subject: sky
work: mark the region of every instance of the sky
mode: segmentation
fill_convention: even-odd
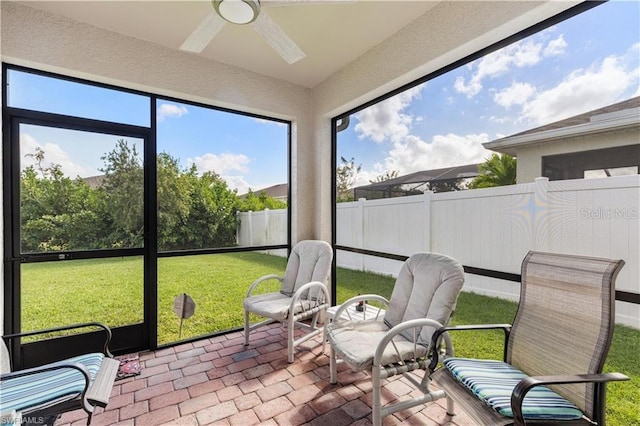
[[[491,154],[481,144],[503,137],[640,95],[640,1],[613,0],[352,115],[349,128],[338,134],[338,158],[353,159],[361,168],[356,185],[363,185],[388,171],[397,171],[401,175],[423,170],[482,162]],[[288,126],[282,123],[160,99],[155,106],[144,96],[11,71],[9,75],[9,104],[13,106],[149,127],[151,107],[156,109],[158,124],[158,151],[168,153],[179,160],[184,169],[194,163],[200,172],[213,170],[240,194],[287,181],[287,158]],[[127,136],[95,134],[28,125],[21,126],[22,168],[34,163],[33,159],[23,154],[33,153],[38,146],[45,151],[45,165],[55,163],[70,177],[99,175],[104,164],[101,158],[114,147],[117,139],[124,138],[142,152],[141,141]]]

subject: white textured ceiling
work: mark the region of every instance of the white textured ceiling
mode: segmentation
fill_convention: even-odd
[[[305,53],[305,58],[293,64],[288,64],[249,26],[226,24],[209,45],[198,55],[261,74],[289,81],[307,87],[313,87],[347,64],[390,36],[436,5],[438,1],[403,1],[349,0],[345,1],[309,0],[295,0],[283,6],[282,1],[272,4],[268,1],[262,1],[262,13],[268,14]],[[211,1],[113,1],[24,1],[25,5],[38,8],[98,27],[168,47],[177,50],[191,33],[212,10]]]

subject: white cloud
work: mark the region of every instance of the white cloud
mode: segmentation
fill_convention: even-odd
[[[522,106],[522,118],[538,125],[542,125],[553,122],[608,105],[616,102],[628,91],[640,83],[640,70],[637,68],[630,70],[625,66],[624,58],[613,56],[609,56],[600,63],[596,63],[588,69],[579,69],[572,72],[568,75],[556,86],[548,90],[539,92],[530,101]]]
[[[543,54],[545,57],[554,56],[558,56],[564,54],[567,46],[568,46],[562,34],[555,39],[550,41],[544,49]]]
[[[41,166],[47,168],[55,164],[60,165],[61,169],[65,176],[72,178],[79,176],[86,177],[94,175],[90,170],[77,164],[70,158],[69,154],[62,149],[59,145],[52,143],[41,143],[27,133],[20,133],[20,149],[22,154],[21,163],[21,168],[24,169],[29,166],[33,165],[37,168],[37,163],[34,158],[24,154],[35,154],[37,148],[41,148],[44,152],[44,160]]]
[[[359,138],[369,138],[378,143],[381,143],[388,139],[393,142],[402,139],[408,135],[414,119],[413,116],[403,113],[403,110],[410,105],[413,100],[420,97],[420,92],[424,85],[419,85],[399,94],[365,109],[355,114],[355,117],[358,121],[355,130]]]
[[[535,65],[541,61],[543,57],[558,55],[563,53],[567,45],[562,35],[550,41],[544,49],[542,43],[531,40],[523,40],[510,45],[487,55],[480,59],[469,64],[467,68],[474,73],[468,81],[462,76],[457,77],[454,83],[454,88],[456,92],[463,94],[470,98],[478,94],[483,89],[483,80],[497,77],[506,73],[513,67],[521,68]]]
[[[226,181],[229,188],[232,189],[236,189],[238,194],[241,195],[247,193],[250,188],[253,188],[244,178],[243,176],[233,176],[221,176]]]
[[[492,152],[483,148],[482,143],[489,141],[489,137],[486,133],[465,135],[458,135],[450,133],[445,135],[437,135],[432,138],[431,142],[427,142],[416,136],[412,135],[401,141],[396,142],[384,162],[385,170],[399,170],[400,176],[422,170],[434,169],[482,162],[487,155]]]
[[[494,94],[494,100],[497,104],[507,108],[513,105],[520,105],[524,103],[535,94],[535,87],[527,83],[514,82],[510,87],[506,88],[501,91]]]
[[[247,166],[251,161],[246,155],[242,154],[225,153],[218,155],[210,153],[205,154],[205,155],[187,159],[187,164],[195,164],[198,171],[202,173],[203,172],[212,171],[222,176],[228,171],[237,171],[243,173],[247,173],[249,170]]]
[[[381,163],[376,163],[371,170],[362,169],[358,174],[355,181],[354,186],[358,186],[367,185],[371,183],[371,181],[375,181],[377,177],[384,174],[387,170]]]
[[[480,79],[474,77],[467,85],[463,76],[458,76],[454,83],[454,88],[456,92],[463,94],[470,98],[474,96],[481,91],[482,87]]]
[[[157,121],[161,122],[165,120],[163,119],[175,117],[180,117],[188,113],[187,107],[174,104],[162,103],[157,109]]]

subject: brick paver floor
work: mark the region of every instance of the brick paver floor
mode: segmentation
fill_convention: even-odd
[[[278,323],[258,330],[251,335],[251,345],[244,347],[242,333],[238,332],[140,354],[142,373],[138,376],[116,381],[107,409],[96,409],[91,425],[105,425],[154,426],[159,425],[311,425],[315,426],[370,425],[372,397],[370,377],[364,373],[354,373],[345,366],[340,366],[338,385],[329,384],[329,357],[321,351],[321,337],[312,339],[296,348],[294,364],[287,363],[286,344],[286,330]],[[460,410],[455,417],[446,416],[446,400],[442,399],[433,403],[398,412],[383,419],[383,425],[441,425],[460,426],[473,425],[472,421]],[[403,377],[387,379],[383,392],[383,403],[397,400],[415,393]],[[55,426],[77,426],[86,424],[86,412],[78,410],[63,414]]]

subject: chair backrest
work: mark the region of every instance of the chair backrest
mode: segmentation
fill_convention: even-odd
[[[333,252],[331,245],[326,242],[317,240],[304,240],[299,242],[294,246],[288,260],[280,293],[291,296],[304,284],[314,281],[318,281],[326,284],[331,271]],[[310,295],[308,297],[315,298],[316,294]]]
[[[455,308],[458,296],[464,284],[464,273],[463,268],[458,261],[445,255],[434,253],[416,253],[406,260],[398,275],[384,319],[389,328],[412,319],[424,318],[433,319],[443,325],[447,324]],[[422,344],[429,345],[434,327],[422,327],[419,340]],[[412,339],[411,335],[406,337]]]
[[[602,371],[614,330],[615,310],[615,279],[625,261],[561,254],[536,252],[530,251],[522,262],[522,279],[519,305],[507,345],[506,361],[529,375],[541,376],[557,374],[598,373]],[[553,386],[554,390],[572,402],[590,417],[594,416],[594,386],[590,384]]]

